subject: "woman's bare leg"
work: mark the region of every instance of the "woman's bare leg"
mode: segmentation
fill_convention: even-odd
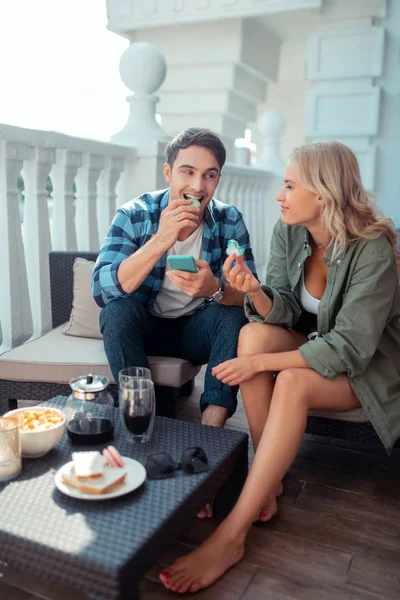
[[[238,356],[247,356],[262,353],[271,353],[295,350],[307,341],[303,335],[293,330],[285,329],[279,326],[253,322],[246,325],[241,329],[238,345]],[[262,372],[253,378],[240,384],[241,393],[250,429],[254,450],[256,450],[267,420],[274,386],[273,372]]]
[[[210,585],[243,557],[245,539],[249,529],[264,505],[266,499],[278,485],[289,468],[296,455],[304,433],[309,410],[348,410],[359,407],[360,403],[351,388],[345,376],[339,376],[334,380],[329,380],[310,369],[288,369],[278,375],[273,394],[268,419],[261,437],[251,469],[239,499],[231,513],[219,526],[210,538],[194,551],[188,555],[179,559],[159,576],[161,580],[168,589],[181,592],[189,591],[194,592]]]
[[[245,356],[260,353],[278,352],[294,350],[307,341],[303,335],[293,330],[285,329],[279,326],[260,323],[250,323],[241,328],[238,345],[238,356]],[[242,383],[240,387],[255,452],[268,415],[274,382],[272,373],[265,372],[258,375],[249,381]],[[283,491],[281,482],[275,491],[268,500],[258,519],[264,522],[270,519],[277,511],[276,497],[280,496]],[[196,516],[201,519],[213,517],[213,503],[207,503]]]
[[[238,356],[245,356],[263,353],[281,352],[294,350],[307,341],[303,335],[293,330],[285,329],[279,326],[253,322],[246,325],[241,329],[238,346]],[[273,372],[264,372],[241,384],[240,388],[254,448],[256,450],[267,420],[274,386]],[[277,487],[268,498],[258,518],[264,522],[272,518],[277,513],[277,504],[276,499],[284,491],[280,481]]]

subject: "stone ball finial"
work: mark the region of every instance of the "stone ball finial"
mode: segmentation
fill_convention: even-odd
[[[130,45],[120,59],[120,72],[121,78],[127,87],[134,92],[140,91],[150,95],[161,86],[166,76],[166,62],[164,57],[160,50],[151,44],[146,42],[137,42]]]
[[[276,110],[270,110],[262,113],[258,120],[258,127],[260,132],[264,138],[280,138],[283,134],[286,128],[286,121],[284,117],[280,111]]]

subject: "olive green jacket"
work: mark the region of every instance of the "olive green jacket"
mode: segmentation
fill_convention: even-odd
[[[385,235],[375,240],[359,240],[349,245],[341,255],[331,262],[332,248],[328,248],[325,258],[328,269],[327,285],[318,309],[318,338],[299,347],[301,355],[311,368],[331,380],[339,374],[346,374],[352,387],[374,428],[388,452],[400,437],[400,290],[394,252]],[[280,220],[274,227],[266,284],[262,288],[273,301],[271,312],[265,319],[258,315],[249,297],[245,301],[245,310],[248,320],[275,324],[294,329],[302,311],[299,301],[299,285],[303,264],[311,253],[307,229],[301,226],[284,225]]]

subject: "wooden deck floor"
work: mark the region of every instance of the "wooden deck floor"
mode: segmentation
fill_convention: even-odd
[[[306,436],[285,481],[284,494],[279,500],[279,515],[267,524],[253,526],[249,535],[244,559],[211,588],[195,595],[200,600],[396,600],[400,598],[400,454],[397,450],[389,457],[379,450],[369,451],[335,440]],[[172,560],[196,546],[214,530],[218,522],[215,518],[206,522],[195,520],[189,531],[185,531],[162,559],[143,580],[141,586],[143,600],[166,600],[176,596],[163,588],[157,578],[159,571]],[[53,600],[81,600],[78,594],[64,589],[48,590],[36,582],[10,574],[4,583],[0,583],[0,599],[5,600],[34,600],[38,598]],[[202,387],[202,375],[199,374],[192,396],[179,402],[179,418],[199,421],[198,402]],[[248,431],[244,410],[242,405],[226,426]]]

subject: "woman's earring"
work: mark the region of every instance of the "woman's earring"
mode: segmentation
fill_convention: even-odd
[[[317,206],[320,210],[322,208],[322,204],[320,203],[318,203]]]

